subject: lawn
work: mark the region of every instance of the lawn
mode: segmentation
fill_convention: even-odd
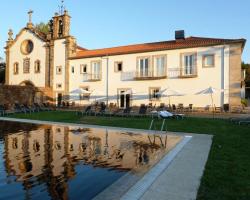
[[[250,200],[250,126],[241,126],[230,123],[229,120],[193,118],[188,118],[181,120],[167,120],[168,130],[172,131],[207,134],[214,134],[212,146],[198,193],[197,200]],[[10,116],[12,117],[44,120],[51,121],[66,122],[90,124],[109,126],[123,127],[144,129],[148,129],[150,118],[132,118],[110,117],[102,117],[86,116],[82,117],[78,116],[73,112],[59,111],[53,112],[45,112],[30,114],[17,114]],[[158,122],[157,126],[159,129],[160,125]]]

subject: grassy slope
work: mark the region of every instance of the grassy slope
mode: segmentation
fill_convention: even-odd
[[[230,199],[234,200],[238,199],[243,200],[250,200],[250,130],[249,126],[240,126],[232,124],[224,120],[218,120],[194,118],[189,118],[182,120],[168,120],[168,130],[173,131],[214,134],[213,142],[206,167],[199,190],[197,199],[200,200],[206,199],[213,200],[226,200]],[[148,129],[150,118],[125,118],[93,117],[89,116],[81,117],[76,116],[74,112],[42,112],[29,115],[21,114],[14,115],[13,117],[55,121],[94,124],[110,126],[124,127]]]

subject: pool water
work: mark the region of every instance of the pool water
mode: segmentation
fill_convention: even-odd
[[[141,177],[164,156],[164,155],[181,141],[182,137],[173,135],[163,135],[127,132],[112,129],[90,128],[71,126],[49,125],[42,125],[12,122],[6,122],[0,121],[0,199],[92,199],[99,195],[120,180],[125,177],[130,179],[130,184],[137,181]],[[116,196],[121,196],[124,191],[119,190],[115,190]]]

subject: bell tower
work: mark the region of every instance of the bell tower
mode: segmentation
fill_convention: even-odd
[[[64,10],[63,13],[62,12],[60,16],[58,13],[55,13],[55,15],[50,22],[50,31],[52,39],[59,39],[64,38],[70,36],[70,17],[67,10]]]

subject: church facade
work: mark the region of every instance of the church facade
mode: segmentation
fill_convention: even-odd
[[[62,101],[79,104],[89,104],[96,101],[116,104],[122,108],[130,106],[150,103],[154,105],[167,104],[184,104],[184,106],[191,104],[195,107],[211,107],[211,100],[209,95],[198,95],[199,92],[209,87],[213,87],[216,91],[213,95],[213,105],[221,107],[225,104],[232,106],[241,106],[242,90],[243,81],[241,67],[241,57],[246,39],[226,39],[195,37],[185,37],[184,31],[176,31],[174,40],[108,48],[91,50],[78,46],[75,38],[70,35],[70,16],[66,10],[61,14],[56,14],[50,21],[50,30],[47,35],[36,30],[30,19],[26,26],[13,39],[13,34],[10,29],[6,49],[6,85],[32,85],[38,88],[40,92],[40,101],[51,101],[60,105]]]

